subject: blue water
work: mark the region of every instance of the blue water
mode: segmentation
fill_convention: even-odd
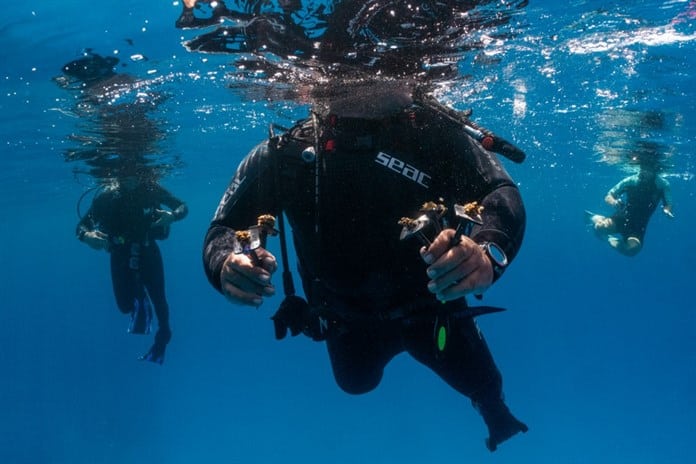
[[[471,70],[472,82],[451,89],[442,97],[461,108],[473,107],[475,118],[525,149],[529,158],[523,165],[505,164],[521,188],[528,210],[528,229],[522,251],[502,280],[486,294],[486,303],[510,309],[478,320],[504,377],[507,403],[531,429],[490,454],[483,445],[486,427],[467,401],[406,355],[392,361],[378,390],[359,397],[346,395],[334,383],[324,346],[299,338],[275,342],[269,319],[279,300],[267,301],[258,311],[232,307],[208,285],[201,268],[201,244],[210,218],[240,158],[265,135],[270,122],[287,124],[304,114],[304,108],[287,103],[242,100],[226,86],[225,68],[230,58],[189,53],[180,45],[185,33],[173,27],[181,6],[174,1],[40,1],[5,4],[0,26],[0,181],[0,261],[0,463],[181,463],[354,462],[584,463],[694,463],[696,400],[696,319],[693,302],[696,212],[693,147],[696,142],[696,19],[687,15],[689,1],[531,1],[521,16],[521,34],[497,48],[498,65]],[[163,367],[135,360],[148,349],[151,339],[126,335],[127,321],[115,308],[106,257],[75,240],[76,201],[91,183],[62,158],[71,134],[80,131],[67,93],[52,82],[63,64],[79,57],[85,48],[120,57],[126,73],[159,80],[171,98],[152,115],[162,121],[167,155],[180,161],[162,183],[189,204],[191,214],[173,227],[170,239],[161,243],[174,335]],[[602,200],[607,190],[627,172],[622,166],[607,162],[608,149],[631,137],[647,137],[670,153],[675,220],[656,213],[650,224],[643,251],[635,258],[620,256],[589,233],[582,221],[584,208],[608,212]],[[615,119],[624,112],[662,112],[665,125],[644,136]]]

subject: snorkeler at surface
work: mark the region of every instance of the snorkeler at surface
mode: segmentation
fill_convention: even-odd
[[[500,309],[467,305],[466,295],[481,295],[500,278],[521,247],[525,226],[525,211],[518,189],[493,152],[485,150],[443,107],[414,93],[413,88],[392,82],[352,89],[340,84],[341,96],[326,94],[313,106],[312,115],[279,137],[273,137],[254,148],[240,165],[219,205],[206,236],[203,253],[205,270],[211,284],[234,305],[256,307],[276,292],[271,280],[279,264],[265,246],[265,237],[275,229],[261,225],[261,218],[271,215],[279,218],[285,299],[273,318],[276,339],[301,333],[326,344],[337,385],[350,394],[364,394],[377,387],[390,360],[403,351],[432,370],[456,390],[470,399],[488,427],[487,448],[493,452],[500,443],[529,428],[511,414],[503,398],[502,377],[473,317]],[[295,295],[286,255],[283,213],[290,224],[306,301]],[[469,220],[464,212],[467,204],[477,218]],[[421,250],[410,237],[421,237]]]

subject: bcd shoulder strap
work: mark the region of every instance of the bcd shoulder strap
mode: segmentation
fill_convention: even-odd
[[[271,157],[276,188],[276,203],[279,207],[278,216],[278,225],[281,251],[283,284],[284,293],[287,298],[295,295],[295,287],[289,264],[283,208],[282,193],[282,187],[283,183],[281,169],[283,158],[289,156],[296,157],[300,147],[314,146],[315,134],[314,124],[311,117],[298,122],[289,129],[275,124],[271,125],[269,129],[268,149]],[[276,128],[284,132],[276,135]]]

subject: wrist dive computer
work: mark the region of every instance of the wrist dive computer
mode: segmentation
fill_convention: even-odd
[[[494,277],[494,281],[498,279],[504,272],[509,262],[505,253],[501,246],[493,242],[484,242],[479,245],[491,261]]]

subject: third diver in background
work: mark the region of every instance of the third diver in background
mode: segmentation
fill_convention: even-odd
[[[659,174],[656,166],[643,165],[637,174],[626,177],[608,191],[604,201],[615,208],[615,212],[609,217],[587,212],[588,221],[593,227],[597,235],[602,239],[606,239],[610,246],[626,256],[635,256],[641,250],[648,223],[657,206],[661,203],[663,213],[673,219],[672,206],[672,196],[669,182]]]

